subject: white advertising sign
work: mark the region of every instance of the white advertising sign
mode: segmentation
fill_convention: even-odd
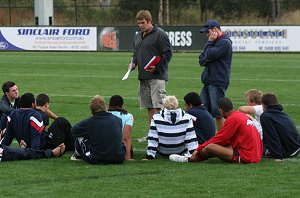
[[[300,26],[224,26],[220,28],[229,36],[233,42],[233,51],[245,51],[250,52],[248,51],[263,52],[300,52],[300,36],[299,38]]]
[[[0,27],[0,50],[33,50],[56,51],[97,51],[97,31],[96,27]]]

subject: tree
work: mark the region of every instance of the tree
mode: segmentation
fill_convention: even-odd
[[[207,21],[208,4],[208,0],[200,0],[200,21]]]
[[[166,20],[165,21],[168,26],[170,22],[170,19],[169,6],[169,0],[165,0],[165,4],[164,3],[164,1],[162,0],[160,0],[159,3],[159,11],[158,20],[158,24],[163,25],[164,22],[163,17],[164,12],[166,16]],[[165,10],[164,8],[164,5],[165,5]]]
[[[274,22],[278,20],[280,16],[280,0],[270,0],[271,6],[271,21]]]
[[[170,23],[170,17],[169,6],[170,8],[169,4],[169,0],[166,0],[166,24],[169,25]]]
[[[163,11],[163,0],[159,0],[159,11],[158,20],[158,24],[163,25],[163,17],[162,19]]]

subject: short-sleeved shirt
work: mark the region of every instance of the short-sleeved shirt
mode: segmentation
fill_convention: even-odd
[[[260,117],[263,112],[263,108],[262,105],[256,105],[252,107],[255,109],[255,118],[260,124]]]
[[[123,129],[125,125],[128,125],[133,126],[134,119],[132,114],[129,113],[125,114],[119,111],[109,111],[109,112],[118,117],[122,120],[122,127]]]
[[[198,146],[197,150],[200,152],[204,148],[209,144],[217,144],[221,146],[227,146],[231,145],[233,149],[237,150],[240,156],[243,163],[257,163],[261,160],[262,154],[262,148],[263,148],[261,139],[257,130],[252,120],[250,120],[248,116],[243,113],[235,111],[230,114],[230,115],[225,121],[224,125],[220,131],[216,135],[206,142]]]

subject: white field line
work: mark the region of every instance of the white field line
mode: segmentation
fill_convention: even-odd
[[[73,77],[78,78],[120,78],[121,81],[121,77],[117,76],[111,76],[89,75],[65,75],[49,74],[2,74],[4,73],[0,74],[0,76],[18,76],[35,77],[70,77],[75,78]]]
[[[72,94],[67,94],[69,95],[61,94],[51,94],[47,93],[47,95],[55,97],[68,97],[75,98],[73,97],[84,98],[90,98],[95,96],[97,94],[93,95],[88,95]],[[123,97],[125,99],[129,99],[136,100],[139,98],[137,97]],[[109,96],[101,95],[105,98],[109,98],[112,96]],[[34,95],[38,95],[38,93],[34,93]]]
[[[58,97],[71,97],[86,98],[90,98],[94,96],[95,95],[88,95],[72,94],[67,94],[69,95],[63,94],[54,94],[48,93],[49,96]],[[299,104],[281,104],[284,106],[296,106],[296,107],[300,106],[300,102]],[[124,99],[137,100],[138,100],[138,97],[123,97]],[[236,104],[246,104],[245,102],[239,101],[235,101]],[[108,98],[112,96],[103,96],[104,98]],[[183,100],[179,99],[180,102],[183,102]],[[36,95],[39,93],[33,93]],[[199,89],[200,91],[200,88]]]
[[[121,77],[117,76],[112,76],[92,75],[85,75],[87,76],[81,75],[63,75],[51,74],[53,75],[45,74],[6,74],[0,73],[0,76],[29,76],[48,77],[67,77],[90,78],[116,78],[121,79]],[[230,80],[245,81],[254,81],[258,80],[262,81],[287,82],[300,82],[300,78],[299,80],[297,79],[232,79]],[[90,95],[71,95],[53,94],[49,94],[50,96],[65,97],[70,97],[68,96],[77,97],[94,97]],[[196,79],[200,79],[198,78],[186,78],[181,77],[177,78],[171,78],[175,80],[183,79],[187,80]],[[300,104],[282,104],[285,106],[299,106]],[[127,99],[137,99],[137,97],[127,97]],[[235,103],[243,104],[243,102],[237,102]],[[109,96],[103,96],[106,97],[111,97]]]
[[[74,94],[70,95],[60,94],[50,94],[48,93],[49,96],[54,97],[70,97],[75,98],[73,97],[82,98],[90,98],[94,96],[95,95],[86,95]],[[126,100],[128,99],[133,100],[138,100],[138,97],[122,97]],[[300,104],[281,104],[284,106],[293,106],[297,107],[300,106]],[[245,104],[245,102],[239,101],[234,102],[237,104]],[[112,96],[102,96],[105,98],[109,98]],[[179,102],[183,102],[183,100],[179,99]],[[300,126],[295,126],[299,129],[300,129]],[[38,95],[38,93],[34,93],[34,95]]]
[[[43,77],[58,77],[85,78],[112,78],[121,79],[121,77],[119,76],[112,76],[94,75],[67,75],[49,74],[39,74],[33,73],[35,74],[30,73],[26,74],[27,73],[17,74],[13,74],[1,73],[0,76],[16,76]],[[275,82],[300,82],[300,79],[260,79],[252,78],[254,79],[241,78],[239,79],[231,78],[232,81],[256,81]],[[171,77],[170,80],[200,80],[200,77]]]
[[[106,59],[110,60],[112,58],[110,57],[100,57],[102,58],[96,57],[99,58],[98,62],[93,61],[89,62],[72,62],[66,63],[68,62],[62,63],[54,62],[52,63],[48,62],[46,63],[42,60],[37,60],[35,63],[23,61],[19,63],[21,64],[24,65],[33,65],[31,64],[40,65],[55,65],[53,66],[60,65],[73,66],[78,65],[83,66],[87,65],[92,66],[101,66],[101,60]],[[297,69],[299,68],[298,65],[293,65],[295,66],[290,66],[284,68],[286,69]],[[196,68],[200,66],[197,64],[193,65],[193,64],[191,65],[184,65],[184,67],[187,67]],[[10,63],[6,61],[0,60],[0,63],[1,65],[6,64],[10,64]],[[251,68],[260,68],[262,67],[258,64],[256,65],[251,65]],[[26,56],[26,58],[39,58],[42,56],[32,56],[28,55],[30,56]],[[124,65],[127,69],[128,64],[128,61],[126,61],[127,59],[124,61]],[[266,68],[273,68],[275,67],[272,65],[263,66]],[[172,65],[172,67],[182,67],[182,65]],[[243,68],[243,66],[234,66],[238,68]],[[276,66],[275,68],[281,68],[281,66]],[[115,64],[111,62],[110,64],[113,65]]]
[[[287,158],[282,161],[288,161],[300,163],[300,159],[296,158]],[[147,149],[146,148],[144,149],[137,148],[133,148],[133,151],[136,152],[146,152]],[[131,141],[136,141],[134,139]],[[147,142],[146,143],[147,145]]]
[[[289,161],[293,162],[300,163],[300,159],[296,158],[287,158],[282,161]]]

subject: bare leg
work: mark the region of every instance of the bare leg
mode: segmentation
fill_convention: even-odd
[[[151,120],[153,116],[155,113],[160,111],[162,109],[156,108],[148,108],[148,123],[150,127],[151,121]]]
[[[217,157],[225,161],[230,162],[232,161],[233,153],[233,148],[231,147],[225,147],[215,144],[208,144],[202,151],[206,156],[211,157]]]
[[[58,157],[62,155],[64,153],[65,149],[65,144],[63,143],[59,145],[54,149],[52,151],[53,157]]]
[[[27,146],[26,142],[24,140],[20,140],[20,143],[19,144],[21,148],[26,148]]]
[[[225,120],[223,117],[220,117],[215,119],[216,120],[216,124],[217,130],[218,131],[223,127]]]
[[[155,113],[161,110],[160,108],[148,108],[148,125],[150,128],[151,120],[152,118]],[[147,141],[148,134],[147,134],[143,137],[136,140],[139,142],[143,142]]]

